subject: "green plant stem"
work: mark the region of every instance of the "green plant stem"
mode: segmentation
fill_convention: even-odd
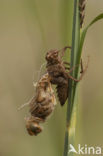
[[[65,136],[64,152],[64,156],[73,156],[74,154],[73,152],[69,153],[69,145],[72,144],[75,148],[75,131],[76,125],[77,107],[77,91],[76,93],[77,87],[77,83],[69,79],[69,93],[68,98],[67,115],[67,124]],[[81,55],[84,42],[85,37],[89,27],[93,25],[93,24],[99,20],[103,19],[103,13],[99,15],[91,21],[89,25],[82,31],[80,35],[80,30],[79,13],[79,0],[74,0],[74,9],[73,22],[72,39],[72,43],[71,58],[71,62],[70,67],[76,67],[74,66],[80,64]],[[79,65],[71,74],[72,77],[78,78],[79,72]]]
[[[76,86],[76,83],[71,80],[69,80],[69,93],[68,98],[67,115],[67,127],[65,135],[65,139],[64,152],[64,156],[72,156],[73,153],[70,153],[68,152],[69,148],[69,144],[70,144],[74,145],[75,135],[76,118],[76,106],[74,102]],[[72,38],[72,42],[71,59],[71,68],[76,65],[77,60],[77,56],[79,45],[80,37],[80,33],[79,16],[79,12],[78,8],[79,4],[79,0],[74,0],[74,8],[73,23]],[[76,76],[75,70],[70,74],[74,77]]]

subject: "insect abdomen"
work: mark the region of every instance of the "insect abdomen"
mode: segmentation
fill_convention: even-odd
[[[65,103],[68,97],[68,85],[63,85],[65,84],[61,85],[57,85],[56,90],[57,88],[57,95],[59,99],[61,105],[62,107]]]

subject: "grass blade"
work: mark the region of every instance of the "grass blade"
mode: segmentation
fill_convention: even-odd
[[[90,26],[91,26],[98,21],[102,19],[103,19],[103,13],[99,15],[91,21],[89,25],[82,31],[81,36],[80,42],[79,55],[78,59],[80,60],[82,50],[84,42],[86,35],[87,32]]]
[[[67,109],[67,128],[65,136],[65,141],[64,152],[64,156],[68,156],[68,155],[72,156],[73,153],[68,153],[69,144],[70,144],[74,145],[75,129],[76,120],[76,116],[75,112],[76,114],[75,108],[76,110],[76,106],[74,106],[73,107],[74,99],[74,91],[75,87],[72,87],[76,84],[74,82],[70,80],[69,83],[69,95],[68,100],[69,98]],[[79,0],[74,0],[74,8],[73,23],[72,38],[72,42],[71,59],[71,68],[76,65],[76,58],[79,46],[80,36],[80,32],[79,15],[79,10],[78,8],[79,4]],[[75,76],[75,71],[74,71],[70,74],[73,76]],[[72,108],[74,107],[74,109]]]

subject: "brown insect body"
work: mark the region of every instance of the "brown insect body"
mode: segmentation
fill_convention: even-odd
[[[46,58],[47,63],[46,68],[47,68],[47,72],[48,72],[51,78],[51,83],[56,85],[57,93],[61,106],[62,104],[63,106],[66,101],[68,97],[68,90],[69,80],[71,79],[77,82],[81,80],[88,66],[88,63],[84,71],[83,70],[82,59],[81,62],[81,75],[79,79],[77,79],[73,78],[70,74],[70,72],[74,70],[74,66],[71,70],[68,66],[66,68],[66,65],[71,65],[67,62],[64,62],[62,59],[63,56],[66,49],[71,47],[64,47],[63,49],[59,50],[51,50],[48,52],[47,53],[45,58]],[[60,56],[60,52],[61,50],[61,54]],[[68,70],[70,71],[67,71]]]
[[[45,122],[46,118],[52,113],[56,104],[56,102],[53,90],[51,86],[50,79],[50,77],[47,72],[46,74],[43,75],[37,84],[36,89],[36,93],[35,97],[33,97],[30,103],[30,109],[31,117],[30,117],[25,120],[27,121],[26,126],[27,129],[29,134],[32,135],[36,135],[42,131],[42,129],[40,125],[38,124]]]
[[[53,111],[55,107],[56,103],[56,101],[53,89],[52,90],[51,84],[56,84],[57,94],[61,105],[64,105],[68,97],[68,90],[69,80],[71,79],[77,82],[81,80],[84,73],[82,64],[82,60],[81,63],[81,73],[82,73],[79,79],[78,80],[74,78],[70,75],[70,72],[74,70],[74,66],[71,70],[68,66],[66,68],[66,65],[71,65],[67,62],[65,62],[62,60],[62,56],[63,56],[66,49],[71,47],[64,47],[63,49],[59,50],[50,50],[46,55],[46,59],[47,63],[46,67],[47,69],[47,73],[43,75],[37,83],[36,86],[36,93],[35,95],[30,102],[25,104],[19,108],[19,110],[24,107],[24,106],[29,104],[30,108],[29,113],[30,111],[30,117],[28,117],[24,120],[26,120],[26,128],[29,134],[32,135],[38,135],[42,130],[41,123],[45,122],[45,121],[50,115]],[[88,64],[87,65],[85,71],[87,70]],[[61,50],[61,56],[60,53],[59,53]],[[68,70],[70,71],[67,71]]]
[[[60,55],[59,54],[60,51],[58,50],[52,50],[48,52],[47,52],[46,56],[47,64],[47,71],[51,77],[51,82],[52,84],[56,84],[58,86],[56,87],[59,100],[61,104],[61,105],[65,105],[64,104],[68,96],[68,74],[66,70],[66,68],[63,61],[62,60]]]

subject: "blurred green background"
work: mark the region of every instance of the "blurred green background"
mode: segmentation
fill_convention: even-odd
[[[25,126],[24,117],[28,115],[28,107],[20,111],[17,110],[18,107],[28,101],[35,93],[33,85],[33,81],[36,82],[38,78],[38,72],[41,66],[45,61],[45,55],[48,50],[55,48],[59,49],[67,45],[71,45],[72,16],[73,0],[48,0],[17,0],[0,0],[0,70],[0,156],[23,156],[21,155],[30,156],[62,156],[63,150],[64,142],[66,111],[66,104],[62,109],[58,103],[52,116],[47,121],[45,124],[43,124],[44,129],[42,133],[36,137],[28,135]],[[102,71],[103,63],[103,21],[99,21],[93,26],[89,30],[86,38],[85,45],[83,51],[83,58],[84,64],[86,63],[88,54],[90,57],[90,61],[88,69],[80,85],[81,89],[80,94],[80,98],[78,106],[78,111],[77,134],[76,140],[77,144],[80,143],[83,145],[85,144],[99,146],[103,146],[103,74],[103,69]],[[100,0],[92,0],[87,2],[85,22],[84,26],[89,23],[96,15],[103,12],[103,2]]]

